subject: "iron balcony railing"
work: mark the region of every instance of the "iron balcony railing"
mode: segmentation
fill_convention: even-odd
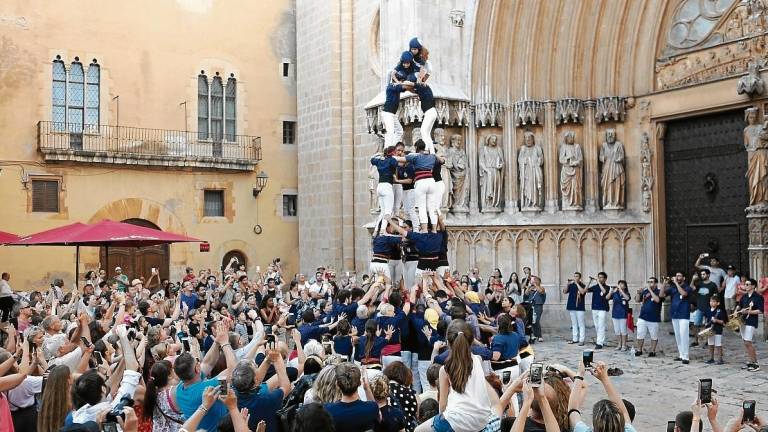
[[[213,168],[235,164],[251,170],[261,159],[261,138],[247,135],[213,134],[204,136],[199,132],[102,125],[77,125],[66,123],[39,121],[38,126],[38,142],[40,151],[44,154],[47,160],[79,160],[95,162],[117,163],[122,160],[137,159],[148,161],[150,165],[174,165],[191,166],[204,164]],[[229,168],[239,169],[235,165]]]

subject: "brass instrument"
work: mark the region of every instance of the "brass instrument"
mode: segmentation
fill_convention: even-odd
[[[715,335],[713,328],[711,326],[706,328],[698,333],[698,338],[708,338]]]
[[[741,309],[736,309],[730,316],[729,314],[729,319],[726,325],[727,328],[735,332],[739,332],[744,325],[744,319],[741,313]],[[751,306],[747,310],[751,310]]]

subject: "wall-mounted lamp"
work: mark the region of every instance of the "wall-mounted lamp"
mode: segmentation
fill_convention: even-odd
[[[269,176],[262,170],[256,177],[256,183],[253,188],[253,195],[256,199],[263,190],[266,186]]]

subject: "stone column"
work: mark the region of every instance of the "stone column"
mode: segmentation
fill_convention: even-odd
[[[749,233],[749,255],[750,275],[756,279],[765,276],[768,272],[768,204],[759,204],[751,206],[746,209]]]
[[[555,213],[558,209],[558,188],[559,184],[558,177],[558,158],[557,133],[555,113],[555,102],[549,101],[545,103],[545,116],[543,136],[543,146],[545,161],[544,179],[545,187],[545,211],[549,213]]]
[[[588,100],[584,102],[585,107],[583,144],[584,148],[584,167],[585,197],[585,210],[588,212],[594,212],[599,209],[598,200],[598,179],[599,175],[598,170],[597,131],[595,113],[595,109],[596,105],[595,101]]]
[[[504,212],[510,214],[518,212],[518,178],[517,161],[516,128],[514,124],[514,118],[512,106],[506,109],[503,125],[504,129],[503,140],[504,138],[505,170],[505,199]]]
[[[470,118],[466,143],[466,151],[469,164],[466,175],[466,179],[469,183],[470,193],[470,215],[479,215],[478,192],[478,139],[477,135],[478,131],[475,125],[474,118],[474,114]]]

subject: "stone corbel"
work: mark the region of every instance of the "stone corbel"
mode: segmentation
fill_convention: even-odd
[[[622,122],[625,120],[626,112],[626,98],[617,96],[597,98],[596,101],[595,117],[598,123],[609,122],[609,121]]]
[[[555,112],[556,119],[558,124],[577,123],[583,123],[584,103],[582,100],[573,98],[567,98],[556,101]]]
[[[504,107],[501,103],[495,102],[487,102],[483,103],[480,103],[474,106],[475,110],[475,123],[476,127],[499,127],[503,126],[504,116]]]
[[[533,125],[539,125],[543,123],[544,119],[544,103],[540,101],[528,100],[516,102],[513,107],[515,119],[515,125],[518,127],[523,127]]]
[[[449,17],[453,25],[457,27],[463,27],[464,25],[465,15],[465,11],[463,10],[458,9],[454,9],[449,12]]]

